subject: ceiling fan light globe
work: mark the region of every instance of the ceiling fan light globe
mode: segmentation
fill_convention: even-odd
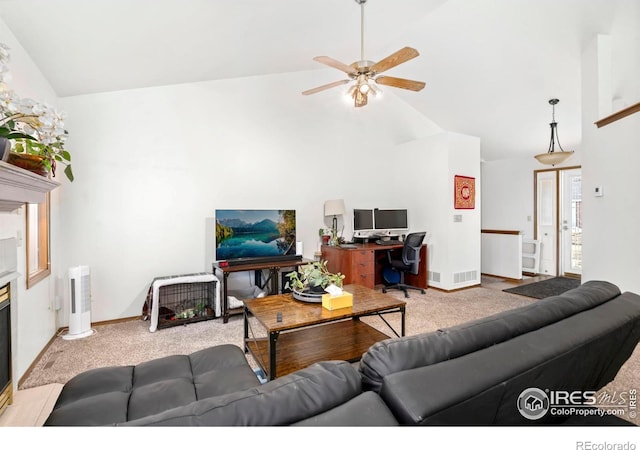
[[[370,90],[371,88],[371,93],[375,96],[381,95],[382,93],[382,92],[377,86],[375,80],[371,80],[371,81],[369,84]]]
[[[362,94],[366,94],[370,91],[370,87],[369,84],[365,83],[359,85],[358,89]]]

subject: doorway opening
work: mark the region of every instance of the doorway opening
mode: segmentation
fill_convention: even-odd
[[[552,276],[562,276],[580,278],[582,273],[582,199],[581,166],[538,170],[534,171],[534,239],[541,241],[540,256],[540,273]]]

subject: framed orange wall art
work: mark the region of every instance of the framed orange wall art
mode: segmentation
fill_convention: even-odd
[[[454,175],[454,209],[475,209],[475,178],[458,175]]]

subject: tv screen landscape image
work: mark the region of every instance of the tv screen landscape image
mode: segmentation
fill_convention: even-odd
[[[296,255],[296,223],[295,210],[215,210],[216,230],[216,260],[221,261],[242,258],[275,257],[287,255]]]

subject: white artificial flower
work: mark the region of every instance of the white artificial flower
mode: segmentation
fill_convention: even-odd
[[[19,108],[19,112],[23,114],[34,114],[33,110],[37,103],[33,100],[28,98],[24,98],[19,101],[18,108]]]
[[[10,54],[9,50],[10,50],[8,46],[2,43],[0,43],[0,64],[3,64],[9,62],[10,58]]]
[[[17,112],[19,108],[20,99],[14,91],[9,90],[0,92],[0,109],[4,115],[11,115]]]

